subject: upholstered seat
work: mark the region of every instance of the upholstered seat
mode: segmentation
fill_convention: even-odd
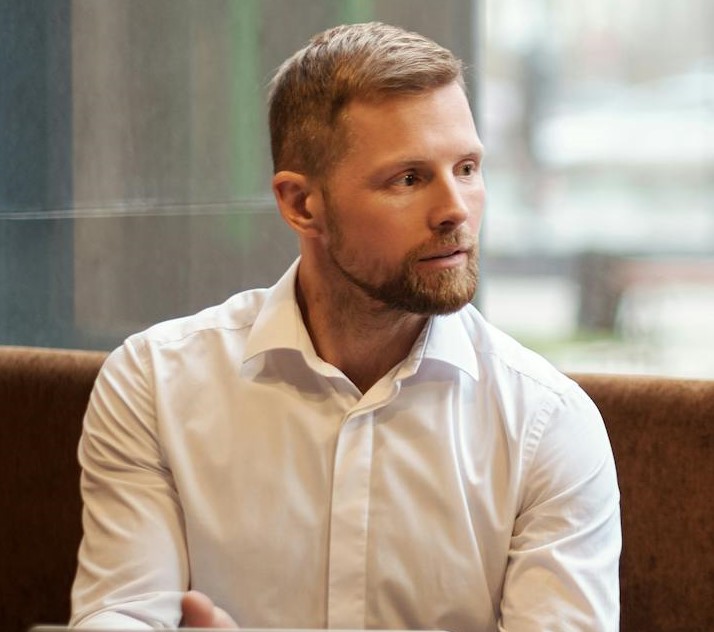
[[[711,451],[714,422],[714,382],[599,375],[574,375],[603,413],[613,446],[622,495],[624,549],[621,565],[622,607],[622,630],[641,632],[708,631],[714,629],[714,539],[711,495],[714,484],[714,462]],[[0,465],[3,469],[0,490],[0,622],[1,632],[24,632],[30,624],[38,622],[60,623],[68,620],[70,590],[81,533],[79,479],[76,450],[83,414],[94,379],[105,357],[105,353],[10,347],[0,347]]]

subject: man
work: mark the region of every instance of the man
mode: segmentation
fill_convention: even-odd
[[[204,626],[445,629],[453,632],[618,629],[619,498],[612,455],[600,415],[582,391],[548,364],[487,324],[469,303],[478,285],[478,233],[483,211],[482,149],[464,91],[460,63],[436,43],[394,27],[374,23],[335,28],[319,35],[280,68],[271,87],[270,110],[275,195],[280,212],[299,237],[301,257],[272,289],[246,292],[190,318],[164,323],[131,337],[106,361],[91,398],[80,448],[85,532],[73,594],[73,624],[129,627]]]

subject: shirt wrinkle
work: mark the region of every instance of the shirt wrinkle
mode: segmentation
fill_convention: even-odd
[[[524,457],[523,461],[524,469],[524,480],[527,480],[529,467],[531,467],[541,439],[550,420],[556,408],[557,403],[551,395],[543,398],[542,404],[540,408],[536,410],[533,421],[530,425],[528,434],[525,442]]]
[[[141,377],[144,381],[148,392],[151,396],[150,399],[152,407],[152,418],[154,422],[153,426],[157,436],[156,444],[160,455],[159,463],[163,472],[170,477],[170,469],[168,466],[168,457],[165,453],[161,439],[161,427],[158,421],[158,414],[156,398],[152,395],[156,392],[155,374],[150,369],[150,356],[146,341],[141,341],[141,344],[135,348],[137,360],[142,370]]]

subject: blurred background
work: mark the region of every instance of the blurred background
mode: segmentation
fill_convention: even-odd
[[[267,84],[275,68],[314,33],[335,24],[376,19],[415,29],[447,46],[466,62],[468,83],[479,129],[486,146],[487,218],[483,235],[482,287],[475,302],[488,318],[564,370],[641,373],[714,378],[714,4],[705,0],[602,0],[592,4],[561,0],[101,0],[0,0],[0,344],[110,349],[127,335],[160,320],[191,313],[245,288],[272,284],[297,254],[297,241],[279,218],[269,191],[270,167],[265,104]]]

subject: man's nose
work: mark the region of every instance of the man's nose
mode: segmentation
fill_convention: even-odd
[[[469,203],[470,198],[474,198],[473,185],[469,185],[459,182],[455,176],[449,176],[442,179],[435,188],[430,217],[431,229],[446,231],[455,229],[462,225],[476,209],[472,208]]]

